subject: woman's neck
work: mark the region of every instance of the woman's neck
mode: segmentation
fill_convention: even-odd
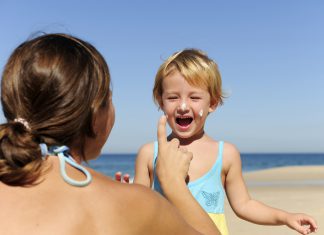
[[[84,158],[81,157],[82,155],[80,151],[81,150],[77,150],[72,148],[70,151],[72,158],[79,164],[83,163],[82,162],[82,159]]]

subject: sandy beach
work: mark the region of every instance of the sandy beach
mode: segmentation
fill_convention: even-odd
[[[244,175],[251,197],[273,207],[278,208],[292,212],[302,212],[313,216],[317,221],[319,228],[317,234],[324,234],[324,166],[297,166],[295,167],[284,167],[245,173]],[[240,219],[234,214],[227,201],[225,204],[225,212],[229,229],[230,235],[281,235],[300,234],[295,231],[285,226],[263,226],[250,223]]]

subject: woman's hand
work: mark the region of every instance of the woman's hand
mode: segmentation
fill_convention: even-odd
[[[168,143],[166,133],[166,117],[162,116],[159,121],[157,134],[158,136],[158,154],[156,171],[161,185],[163,189],[163,185],[168,184],[168,185],[176,183],[184,183],[188,175],[189,166],[191,161],[193,157],[192,153],[187,151],[187,149],[183,148],[179,148],[179,139],[172,139]]]

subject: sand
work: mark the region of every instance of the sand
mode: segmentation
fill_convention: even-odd
[[[319,229],[317,234],[324,234],[324,166],[297,166],[295,167],[284,167],[245,173],[244,176],[251,197],[273,207],[279,208],[291,212],[302,212],[313,216],[317,221]],[[225,212],[229,229],[230,235],[281,235],[300,234],[286,226],[264,226],[258,225],[242,220],[236,216],[230,207],[227,201],[225,204]]]

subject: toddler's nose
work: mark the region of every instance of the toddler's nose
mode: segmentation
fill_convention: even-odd
[[[187,106],[186,102],[182,102],[178,108],[178,110],[185,111],[187,110]]]

